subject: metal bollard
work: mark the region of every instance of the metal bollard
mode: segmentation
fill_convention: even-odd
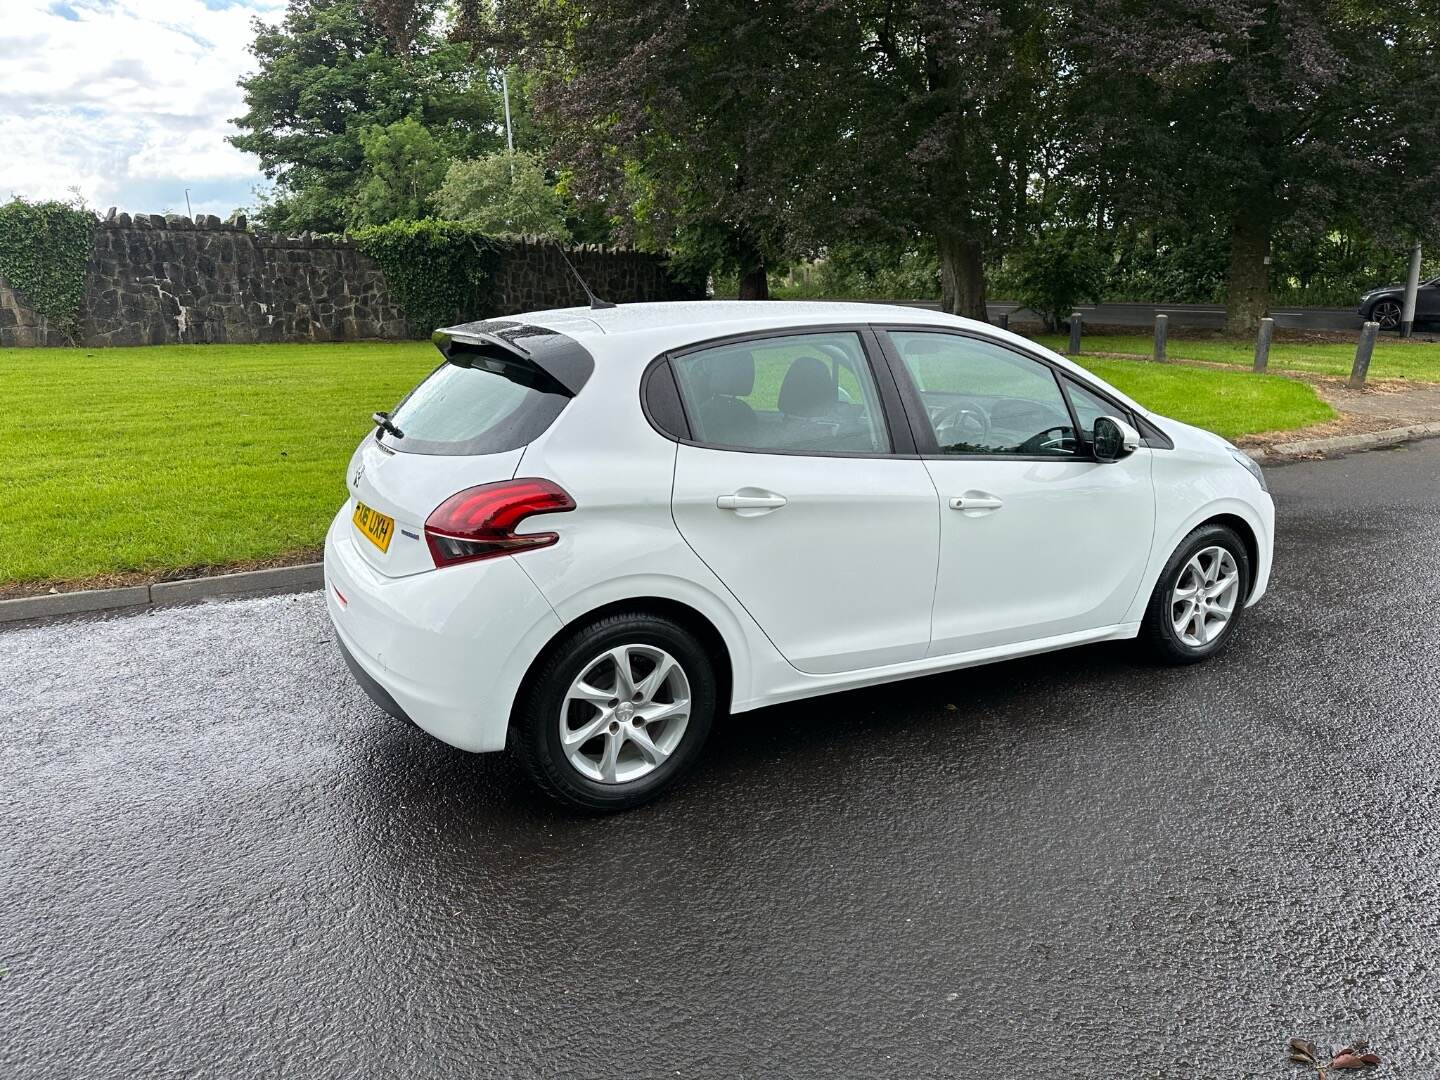
[[[1080,312],[1074,312],[1070,315],[1069,326],[1070,334],[1067,355],[1079,355],[1081,351],[1081,343],[1083,318]]]
[[[1422,258],[1421,243],[1417,240],[1412,249],[1407,278],[1407,282],[1401,316],[1400,334],[1402,338],[1408,338],[1412,336],[1417,300]]]
[[[1158,313],[1155,317],[1154,332],[1154,343],[1152,357],[1154,361],[1164,363],[1167,359],[1168,315]]]
[[[1362,389],[1365,383],[1380,325],[1373,321],[1366,321],[1362,329],[1349,382],[1350,389]]]
[[[999,315],[998,320],[998,324],[1001,329],[1008,330],[1009,328],[1009,312],[1004,312]]]
[[[1270,349],[1273,337],[1274,319],[1267,317],[1260,320],[1254,358],[1254,372],[1264,372],[1267,368]]]

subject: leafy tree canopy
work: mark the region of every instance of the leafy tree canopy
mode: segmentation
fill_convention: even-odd
[[[529,76],[537,116],[553,140],[551,160],[567,170],[566,188],[579,199],[596,201],[617,221],[622,237],[652,248],[670,248],[692,264],[740,271],[751,295],[765,294],[764,268],[815,246],[818,227],[833,201],[826,151],[853,102],[837,91],[830,54],[840,40],[859,50],[857,31],[837,5],[744,0],[620,0],[538,4],[526,0],[462,3],[458,27],[462,36],[480,47],[496,47]]]
[[[375,225],[398,220],[416,220],[429,216],[431,200],[446,175],[447,160],[439,141],[426,127],[412,116],[389,125],[367,129],[360,136],[364,156],[366,176],[356,197],[352,223],[358,226]]]
[[[1365,0],[1278,0],[1266,3],[1213,0],[1077,0],[1072,6],[1073,70],[1079,74],[1071,111],[1082,143],[1075,171],[1116,214],[1181,224],[1213,216],[1230,242],[1228,299],[1230,329],[1248,333],[1269,304],[1267,262],[1276,230],[1299,218],[1321,231],[1362,220],[1375,234],[1403,237],[1440,225],[1440,8],[1428,0],[1401,0],[1383,5]]]
[[[500,151],[479,158],[451,163],[434,203],[442,218],[474,224],[487,235],[532,236],[568,240],[571,234],[565,223],[565,208],[560,195],[547,180],[541,163],[535,155],[523,152],[511,153]]]
[[[410,39],[401,45],[373,17],[362,0],[291,0],[282,21],[273,27],[257,19],[251,49],[259,65],[256,73],[242,81],[248,111],[234,121],[241,130],[230,142],[258,156],[265,174],[275,182],[275,193],[262,209],[263,223],[278,229],[338,231],[357,219],[360,191],[376,175],[366,162],[365,135],[411,118],[431,136],[445,158],[476,156],[503,143],[500,109],[484,65],[476,62],[469,47],[443,39],[435,0],[419,0]]]

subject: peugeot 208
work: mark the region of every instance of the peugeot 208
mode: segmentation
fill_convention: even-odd
[[[695,764],[716,715],[1096,641],[1139,637],[1161,659],[1198,662],[1223,647],[1266,587],[1272,558],[1273,505],[1256,464],[1222,438],[1150,412],[1065,359],[1007,331],[940,313],[868,304],[696,302],[546,311],[452,327],[435,335],[444,361],[363,439],[348,467],[349,498],[330,526],[325,551],[328,608],[351,671],[380,706],[465,751],[513,750],[545,792],[581,808],[623,809],[653,797]]]

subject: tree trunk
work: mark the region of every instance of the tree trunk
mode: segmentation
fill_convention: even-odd
[[[763,262],[758,266],[742,271],[739,282],[739,300],[769,300],[767,271]]]
[[[1267,263],[1270,247],[1270,228],[1268,222],[1258,217],[1240,213],[1234,218],[1231,231],[1231,253],[1228,277],[1226,313],[1227,333],[1253,338],[1258,329],[1259,320],[1267,314],[1269,303],[1269,267]]]
[[[940,263],[942,292],[941,309],[946,312],[988,322],[984,266],[980,242],[950,233],[940,233],[936,237]]]

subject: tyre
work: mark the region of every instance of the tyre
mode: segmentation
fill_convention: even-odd
[[[717,706],[717,678],[704,647],[687,628],[663,616],[637,612],[608,615],[573,630],[548,651],[528,678],[511,723],[509,741],[535,783],[550,796],[570,806],[593,811],[618,811],[642,805],[679,780],[697,761],[710,730]]]
[[[1392,299],[1382,299],[1373,305],[1370,315],[1370,320],[1377,322],[1381,330],[1398,330],[1401,326],[1403,307],[1400,301]]]
[[[1225,647],[1242,618],[1252,576],[1247,549],[1232,529],[1212,523],[1193,530],[1172,554],[1158,580],[1147,607],[1140,634],[1141,641],[1157,659],[1170,664],[1188,664],[1202,661]]]

